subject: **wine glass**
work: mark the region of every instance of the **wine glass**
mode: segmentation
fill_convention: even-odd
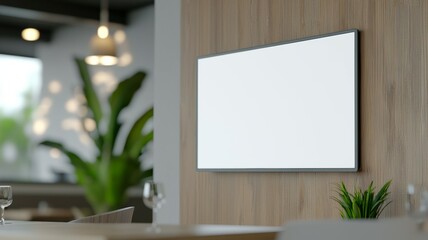
[[[4,209],[12,204],[12,187],[10,186],[0,186],[0,202],[1,214],[0,225],[1,225],[5,224],[4,215]]]
[[[405,204],[407,215],[410,217],[415,220],[419,227],[423,226],[424,222],[428,217],[428,188],[424,186],[416,185],[412,184],[408,184],[407,188],[407,192],[406,205]]]
[[[143,201],[145,205],[153,210],[153,215],[152,224],[151,228],[156,232],[160,232],[160,228],[157,225],[157,214],[162,205],[165,201],[165,196],[163,188],[163,184],[152,181],[154,180],[149,180],[144,183],[143,194]]]

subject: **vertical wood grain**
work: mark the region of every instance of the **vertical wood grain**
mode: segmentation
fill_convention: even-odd
[[[367,186],[372,180],[379,186],[392,178],[392,204],[386,209],[384,216],[399,216],[404,214],[405,187],[407,183],[428,184],[428,128],[428,86],[427,81],[428,45],[428,1],[420,0],[209,0],[182,0],[182,59],[181,94],[181,223],[188,223],[279,225],[292,219],[338,218],[337,205],[329,197],[334,194],[334,184],[342,180],[349,186],[358,185]],[[196,172],[196,89],[196,57],[203,55],[337,31],[353,28],[360,29],[360,85],[361,171],[357,173],[218,173]]]

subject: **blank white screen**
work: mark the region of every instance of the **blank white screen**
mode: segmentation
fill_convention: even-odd
[[[197,168],[209,170],[248,169],[252,170],[299,169],[356,169],[356,80],[355,31],[325,37],[198,59],[197,116]]]

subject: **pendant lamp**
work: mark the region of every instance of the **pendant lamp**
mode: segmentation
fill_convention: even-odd
[[[90,46],[91,48],[91,54],[85,58],[86,63],[90,65],[98,65],[111,66],[117,64],[118,60],[116,53],[116,48],[114,40],[109,36],[108,19],[108,0],[101,0],[100,20],[100,24],[97,31],[96,35],[92,37]]]

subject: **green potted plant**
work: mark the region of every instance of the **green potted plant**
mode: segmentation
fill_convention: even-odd
[[[336,193],[338,194],[338,197],[332,197],[332,199],[338,203],[341,207],[340,212],[341,217],[345,219],[378,218],[384,209],[392,202],[388,200],[390,194],[389,189],[392,179],[382,186],[378,193],[375,193],[375,187],[373,187],[373,180],[370,184],[367,189],[363,191],[359,188],[355,188],[353,194],[349,193],[344,183],[342,182],[337,185]]]
[[[90,203],[94,211],[98,213],[113,210],[121,207],[127,200],[127,190],[131,187],[137,185],[145,178],[151,177],[153,173],[152,169],[142,169],[142,155],[147,146],[153,139],[153,130],[145,131],[146,124],[153,116],[153,109],[152,107],[143,113],[135,122],[128,133],[122,150],[117,154],[113,150],[117,142],[118,134],[121,129],[121,123],[118,118],[121,111],[127,107],[131,102],[134,95],[141,86],[146,75],[145,73],[140,71],[128,78],[120,82],[117,87],[111,94],[108,99],[109,111],[103,111],[102,106],[91,80],[87,65],[82,59],[74,59],[78,67],[82,82],[82,88],[88,110],[87,116],[83,118],[92,118],[96,124],[95,131],[87,132],[97,149],[97,155],[95,161],[89,161],[81,157],[78,152],[72,152],[65,146],[59,142],[49,140],[41,142],[42,145],[58,149],[68,157],[74,169],[77,182],[84,188],[87,201]],[[108,126],[104,128],[100,127],[103,124]]]

